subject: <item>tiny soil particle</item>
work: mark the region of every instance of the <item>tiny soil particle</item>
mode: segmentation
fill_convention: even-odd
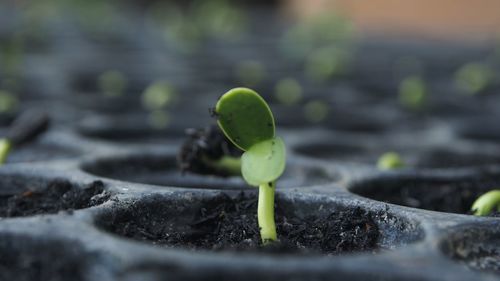
[[[24,191],[18,194],[4,195],[0,195],[0,217],[18,217],[42,214],[47,214],[56,213],[62,210],[72,210],[86,208],[101,204],[109,199],[110,195],[104,188],[102,181],[95,181],[91,183],[83,188],[77,188],[68,181],[57,179],[48,183],[45,188],[41,189]]]
[[[188,137],[182,146],[176,160],[182,172],[190,172],[207,175],[207,174],[225,177],[231,174],[223,169],[217,169],[211,166],[207,165],[207,161],[215,161],[225,156],[234,157],[240,157],[242,152],[229,141],[224,135],[218,126],[213,125],[203,129],[191,129],[187,131]]]
[[[361,251],[374,251],[379,234],[378,228],[368,213],[359,208],[337,211],[321,216],[312,215],[304,217],[297,216],[289,207],[286,211],[277,204],[275,213],[279,241],[265,246],[261,244],[256,214],[257,208],[257,197],[241,194],[235,199],[223,194],[206,202],[197,212],[194,216],[184,223],[173,222],[158,214],[157,219],[142,207],[140,212],[148,212],[148,214],[135,214],[137,219],[126,218],[120,221],[108,222],[106,228],[115,233],[141,241],[145,240],[158,245],[191,249],[242,251],[255,252],[264,252],[272,254],[320,254],[333,255]],[[149,219],[145,221],[138,218],[146,215]]]

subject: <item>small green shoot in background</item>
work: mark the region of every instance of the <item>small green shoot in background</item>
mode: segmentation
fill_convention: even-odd
[[[471,207],[471,211],[473,215],[480,216],[487,216],[492,214],[495,212],[500,212],[500,190],[493,190],[484,194],[478,198],[476,200]]]
[[[427,99],[427,94],[428,90],[424,81],[421,77],[417,76],[409,76],[401,81],[399,85],[399,101],[402,106],[411,110],[416,111],[422,110],[425,106]]]
[[[171,104],[176,101],[177,96],[176,92],[173,87],[169,82],[162,80],[153,82],[153,83],[146,88],[142,94],[141,99],[143,107],[148,110],[154,110],[163,109]]]
[[[12,113],[16,111],[18,107],[19,102],[17,97],[15,95],[8,91],[2,90],[0,90],[0,113]]]
[[[320,100],[311,100],[304,105],[303,109],[303,113],[306,120],[311,123],[319,123],[325,120],[328,116],[330,109],[330,108],[327,102]]]
[[[286,105],[290,105],[297,104],[301,100],[303,95],[303,91],[302,87],[298,81],[294,79],[290,78],[286,78],[279,80],[275,86],[275,96],[276,100],[282,104]]]
[[[110,97],[118,97],[123,95],[128,83],[126,78],[121,72],[114,70],[110,70],[101,74],[98,78],[97,84],[99,89],[103,95]]]
[[[380,170],[391,170],[403,168],[405,167],[405,164],[403,160],[399,154],[395,152],[387,152],[380,156],[377,162],[377,168]]]
[[[144,109],[148,110],[148,122],[153,129],[157,129],[159,130],[167,128],[170,123],[170,115],[167,109],[169,106],[176,102],[177,98],[177,94],[173,86],[167,81],[163,80],[159,80],[154,82],[145,89],[141,96],[141,101]]]
[[[455,74],[455,83],[459,89],[461,89],[464,93],[472,95],[481,93],[484,90],[492,83],[495,75],[493,70],[487,65],[483,63],[469,63],[462,66]]]
[[[247,60],[243,61],[236,66],[235,73],[237,77],[238,82],[245,86],[249,87],[253,87],[257,86],[262,83],[266,76],[266,71],[265,67],[261,62],[254,60]]]
[[[305,71],[306,76],[313,81],[318,82],[323,82],[327,81],[332,78],[347,73],[350,59],[351,59],[349,53],[345,50],[334,47],[326,47],[317,50],[309,55],[306,60]]]

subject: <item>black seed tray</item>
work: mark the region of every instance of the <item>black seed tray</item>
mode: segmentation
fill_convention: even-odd
[[[69,17],[50,24],[51,32],[40,48],[28,49],[22,76],[21,105],[18,111],[35,107],[47,109],[54,121],[51,130],[34,143],[14,150],[0,172],[0,280],[106,280],[147,281],[174,280],[424,280],[500,280],[500,221],[498,217],[475,217],[468,214],[472,202],[481,194],[500,185],[500,135],[497,129],[499,96],[491,93],[476,97],[457,95],[450,73],[468,61],[487,61],[497,70],[499,62],[492,59],[493,47],[379,38],[361,40],[349,73],[320,85],[307,82],[300,66],[279,56],[278,36],[289,23],[274,16],[269,8],[260,7],[249,11],[255,28],[243,42],[207,40],[198,53],[188,56],[177,51],[172,42],[159,40],[159,30],[135,11],[125,9],[128,24],[109,34],[87,34]],[[201,127],[214,123],[207,111],[222,93],[239,84],[232,71],[241,58],[259,60],[270,69],[266,82],[255,88],[270,101],[280,134],[287,144],[288,166],[277,187],[276,218],[281,241],[291,244],[292,252],[258,248],[255,230],[255,191],[240,179],[180,173],[175,160],[186,128]],[[407,58],[417,59],[430,90],[441,93],[432,97],[432,104],[420,112],[405,111],[397,103],[397,79],[391,66]],[[148,112],[141,108],[139,95],[143,88],[158,78],[170,80],[180,96],[169,112],[169,124],[163,128],[150,128]],[[302,115],[302,105],[283,106],[272,95],[272,82],[285,77],[293,77],[304,83],[305,101],[321,100],[331,108],[322,120],[313,123]],[[102,97],[94,81],[105,70],[121,70],[129,80],[127,91],[120,97]],[[405,169],[382,172],[375,168],[378,157],[386,151],[397,151],[409,166]],[[7,37],[15,18],[3,17],[6,24],[0,39]],[[0,134],[4,134],[15,113],[1,119]],[[215,234],[224,232],[232,237],[225,240]]]

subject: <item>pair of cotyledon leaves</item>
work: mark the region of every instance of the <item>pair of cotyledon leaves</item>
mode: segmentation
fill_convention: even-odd
[[[284,143],[281,138],[275,136],[275,125],[273,116],[269,107],[262,97],[258,95],[255,91],[245,88],[236,88],[229,91],[222,96],[217,103],[215,109],[218,119],[218,124],[224,133],[236,146],[244,151],[241,160],[241,169],[244,180],[249,184],[253,186],[270,183],[274,181],[281,176],[285,168],[286,158],[286,151]]]

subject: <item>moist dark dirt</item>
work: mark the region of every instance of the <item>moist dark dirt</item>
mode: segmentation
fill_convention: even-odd
[[[262,246],[256,217],[257,203],[255,196],[251,197],[241,194],[234,199],[226,195],[220,196],[207,202],[197,212],[195,216],[185,223],[172,223],[167,220],[161,219],[166,216],[150,214],[155,210],[146,211],[142,208],[138,208],[138,212],[148,212],[148,214],[131,214],[136,217],[122,217],[120,221],[108,222],[107,228],[112,232],[138,240],[145,240],[155,244],[191,249],[226,250],[237,251],[264,252],[276,254],[325,254],[332,255],[349,252],[366,251],[373,251],[376,247],[376,242],[379,234],[377,226],[369,214],[361,209],[357,208],[334,212],[324,216],[309,216],[301,217],[296,215],[292,209],[283,210],[277,203],[275,217],[280,242]]]
[[[473,203],[478,197],[487,192],[500,186],[500,178],[488,178],[478,177],[472,178],[451,180],[435,179],[408,179],[375,180],[366,182],[353,188],[352,191],[360,195],[373,199],[389,203],[428,210],[444,212],[464,214],[470,214],[470,209]]]
[[[209,165],[209,161],[215,161],[225,156],[234,157],[241,157],[242,152],[227,139],[217,125],[213,125],[202,129],[189,129],[187,132],[188,137],[182,146],[178,155],[178,164],[182,172],[191,172],[199,174],[220,176],[225,177],[230,175],[229,171],[219,168],[215,168]]]
[[[21,193],[12,195],[4,195],[0,196],[0,217],[18,217],[42,214],[56,213],[62,210],[72,210],[86,208],[101,204],[109,199],[110,194],[104,190],[104,184],[100,181],[95,181],[82,188],[78,188],[66,180],[53,180],[46,185],[43,189],[31,190],[27,190]]]

